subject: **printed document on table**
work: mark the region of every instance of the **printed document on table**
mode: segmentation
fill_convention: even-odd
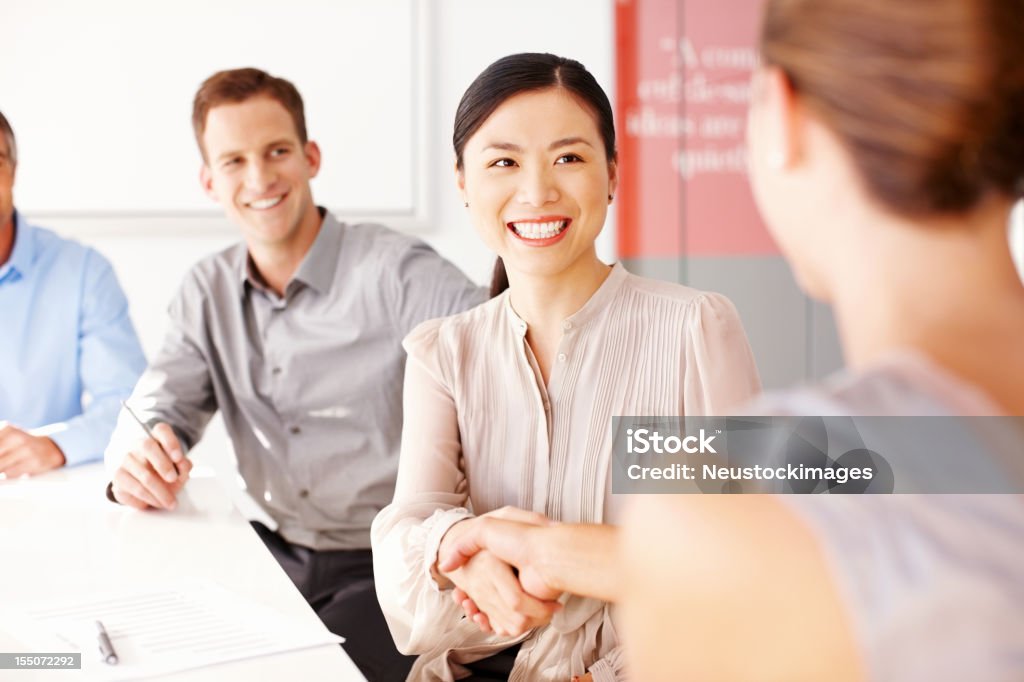
[[[206,581],[187,581],[149,590],[103,595],[83,595],[42,605],[36,604],[21,608],[5,605],[4,625],[12,634],[37,650],[82,651],[82,669],[85,679],[109,681],[144,678],[265,655],[344,642],[341,638],[322,628],[311,627],[257,603],[243,599],[214,583]],[[96,620],[103,622],[119,659],[119,664],[111,665],[99,661]]]

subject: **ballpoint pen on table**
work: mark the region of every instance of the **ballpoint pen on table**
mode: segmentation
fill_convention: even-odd
[[[95,623],[97,631],[97,636],[100,653],[103,661],[110,665],[116,665],[119,661],[108,634],[102,623],[97,619]]]

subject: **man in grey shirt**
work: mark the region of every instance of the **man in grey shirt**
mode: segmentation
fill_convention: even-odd
[[[397,653],[374,595],[369,529],[374,516],[393,499],[402,421],[403,337],[420,321],[455,313],[482,302],[486,294],[425,244],[377,225],[345,225],[314,204],[309,183],[320,167],[320,150],[307,138],[301,97],[292,84],[253,68],[214,73],[201,87],[194,101],[193,124],[204,162],[200,175],[204,189],[242,230],[244,242],[206,258],[191,269],[170,306],[171,325],[161,350],[140,380],[131,399],[160,442],[138,437],[139,430],[123,413],[105,457],[114,473],[107,495],[117,502],[139,508],[172,509],[192,465],[184,453],[197,443],[214,412],[220,408],[248,491],[279,525],[276,533],[256,523],[257,531],[330,630],[347,638],[345,649],[369,679],[402,679],[411,662]]]

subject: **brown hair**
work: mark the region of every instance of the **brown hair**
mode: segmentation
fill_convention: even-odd
[[[992,191],[1011,197],[1024,193],[1024,40],[1019,32],[1024,25],[1024,0],[769,0],[760,41],[764,62],[783,69],[794,89],[843,141],[870,193],[890,209],[905,215],[967,212]]]
[[[17,150],[16,139],[12,128],[5,116],[0,111],[0,133],[7,139],[8,155],[8,159],[12,167],[17,166]]]
[[[273,76],[257,68],[242,68],[230,70],[219,71],[205,80],[195,95],[193,106],[192,123],[197,142],[205,160],[206,155],[202,139],[209,110],[214,107],[229,103],[239,103],[258,96],[270,97],[280,103],[292,117],[300,143],[304,145],[308,140],[302,98],[295,86],[287,80]]]

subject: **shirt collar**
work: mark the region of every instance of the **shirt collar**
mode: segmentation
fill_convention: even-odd
[[[322,217],[320,229],[313,243],[298,268],[292,279],[300,281],[321,294],[328,292],[335,277],[339,257],[342,234],[342,226],[333,215],[322,208],[318,208]]]
[[[620,263],[616,263],[604,281],[585,304],[578,310],[563,321],[564,328],[568,329],[584,325],[603,311],[618,292],[629,275],[628,271]],[[510,296],[505,292],[505,299],[504,303],[509,321],[514,329],[521,335],[526,335],[527,325],[512,308]]]
[[[286,296],[294,281],[298,281],[322,294],[328,292],[334,279],[339,258],[343,227],[339,221],[322,207],[318,207],[322,221],[317,235],[286,288]],[[266,292],[267,288],[256,270],[247,249],[239,265],[239,274],[243,295],[247,285]]]
[[[16,210],[13,217],[14,231],[14,245],[8,260],[4,265],[0,266],[0,281],[12,275],[19,278],[27,275],[35,259],[35,243],[31,228]]]
[[[247,249],[242,249],[239,267],[239,273],[241,286],[241,290],[243,297],[250,287],[254,288],[260,291],[267,291],[268,289],[257,271],[250,255]]]

